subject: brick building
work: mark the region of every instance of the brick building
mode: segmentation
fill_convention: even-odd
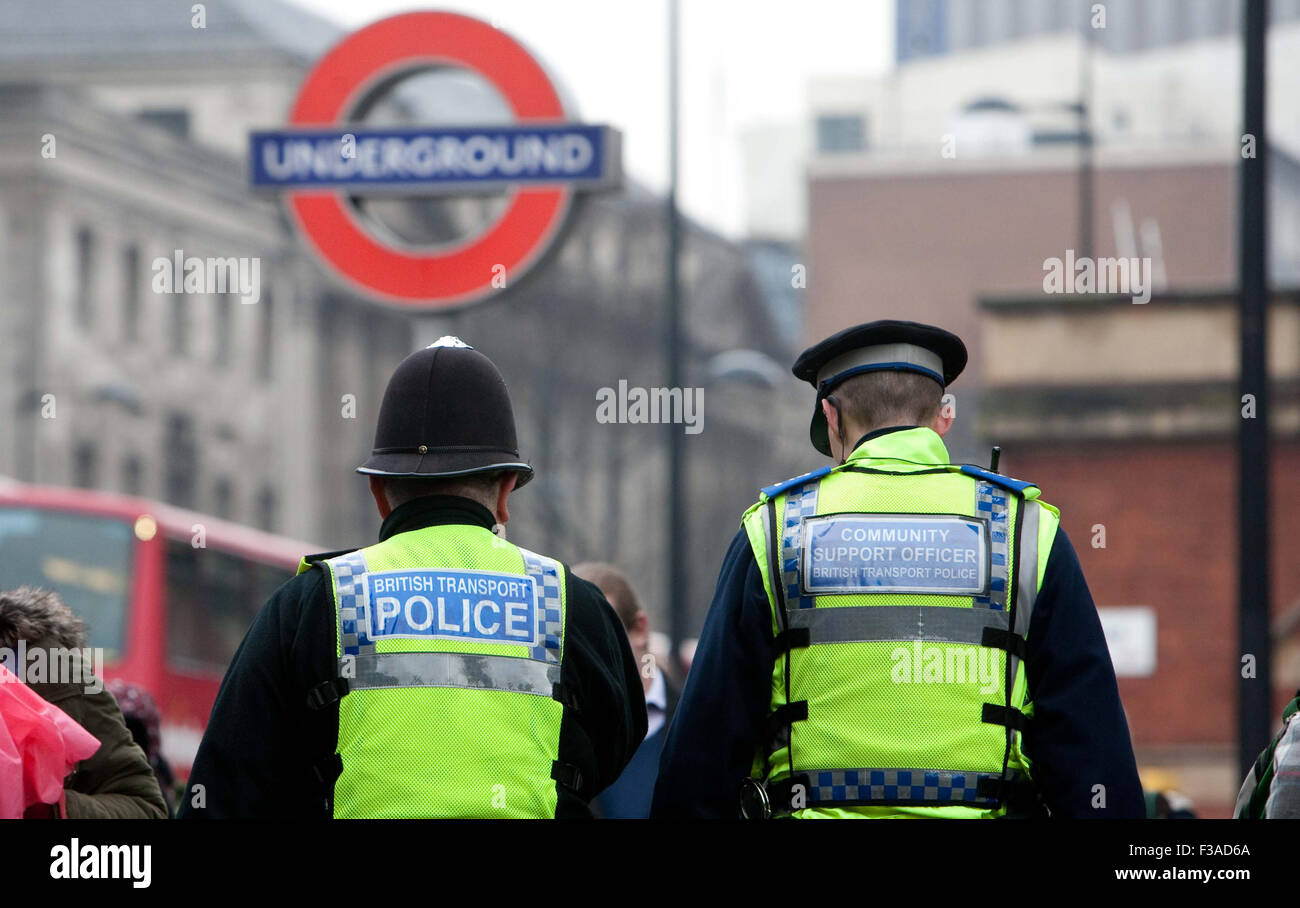
[[[1237,643],[1237,483],[1235,433],[1244,409],[1237,392],[1236,301],[1227,293],[1154,297],[1146,306],[1123,299],[986,299],[982,308],[984,406],[978,431],[1005,446],[1002,470],[1040,484],[1044,499],[1059,507],[1103,618],[1146,609],[1155,616],[1152,670],[1128,670],[1117,656],[1121,692],[1141,767],[1165,769],[1205,816],[1228,816],[1237,787],[1236,698],[1243,657]],[[1278,712],[1300,684],[1300,560],[1294,557],[1300,526],[1300,477],[1291,466],[1300,451],[1300,291],[1275,293],[1270,313],[1272,554],[1273,700]]]
[[[1172,147],[1116,146],[1097,148],[1091,182],[1092,236],[1081,235],[1079,155],[1075,147],[1038,147],[1021,154],[946,159],[883,153],[818,157],[809,168],[809,281],[805,328],[810,339],[871,318],[898,317],[938,323],[964,336],[972,364],[953,387],[958,417],[949,447],[955,459],[987,464],[990,444],[1003,446],[1000,470],[1040,484],[1044,499],[1060,507],[1107,627],[1141,766],[1164,769],[1205,815],[1227,815],[1236,792],[1237,562],[1235,441],[1237,328],[1230,288],[1235,278],[1237,151],[1228,144],[1213,142]],[[1279,293],[1273,315],[1274,542],[1275,698],[1279,704],[1300,685],[1294,630],[1300,619],[1300,575],[1287,542],[1300,527],[1287,504],[1300,498],[1300,486],[1283,465],[1300,445],[1300,340],[1295,294]],[[1044,261],[1071,252],[1096,257],[1132,256],[1149,259],[1156,293],[1146,305],[1087,294],[1045,294]],[[1275,286],[1290,286],[1300,257],[1300,164],[1276,148],[1270,160],[1270,266]],[[1105,527],[1105,548],[1092,548],[1096,526]]]

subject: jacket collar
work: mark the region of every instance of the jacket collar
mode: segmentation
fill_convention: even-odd
[[[439,525],[461,525],[480,526],[490,531],[496,523],[494,516],[487,508],[477,502],[458,496],[435,495],[422,497],[406,502],[396,508],[384,519],[379,532],[379,541],[384,541],[397,534]]]
[[[925,465],[950,463],[950,458],[940,436],[929,427],[900,426],[886,428],[864,435],[847,459],[846,463],[879,459],[891,459]]]

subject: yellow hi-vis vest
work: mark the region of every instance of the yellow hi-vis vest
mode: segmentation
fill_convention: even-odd
[[[1058,524],[1058,511],[1037,499],[1037,487],[968,465],[952,465],[940,437],[927,427],[880,435],[860,445],[845,462],[765,489],[742,521],[764,579],[779,656],[773,670],[768,736],[753,762],[751,777],[764,783],[775,815],[895,817],[900,816],[985,817],[1005,814],[1009,795],[1026,792],[1032,768],[1021,749],[1021,731],[1032,717],[1024,669],[1025,643],[1035,600]]]
[[[554,818],[558,782],[578,788],[575,769],[557,761],[565,694],[560,683],[567,601],[562,564],[511,544],[481,526],[438,525],[398,534],[378,544],[326,560],[334,591],[340,687],[337,756],[342,768],[334,787],[333,816],[340,818]]]

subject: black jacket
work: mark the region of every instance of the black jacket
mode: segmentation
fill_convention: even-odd
[[[338,704],[314,711],[307,708],[308,690],[337,676],[335,607],[327,568],[319,564],[282,585],[255,619],[223,680],[190,777],[180,818],[269,817],[325,817],[332,784],[318,782],[313,769],[327,767],[338,743]],[[573,575],[566,567],[566,633],[561,683],[576,701],[577,710],[565,707],[560,731],[559,760],[580,770],[578,791],[558,784],[557,817],[590,817],[589,800],[617,778],[646,734],[646,715],[639,676],[625,634],[616,615],[595,586]],[[464,524],[490,527],[495,523],[489,510],[467,499],[436,496],[406,502],[384,519],[379,539],[435,525]]]

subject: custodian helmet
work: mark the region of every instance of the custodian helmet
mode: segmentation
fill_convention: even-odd
[[[447,336],[405,358],[398,366],[389,380],[380,409],[372,455],[356,472],[373,475],[401,477],[452,477],[508,469],[519,474],[517,488],[532,479],[533,469],[520,458],[511,403],[505,382],[490,359],[457,338]]]

